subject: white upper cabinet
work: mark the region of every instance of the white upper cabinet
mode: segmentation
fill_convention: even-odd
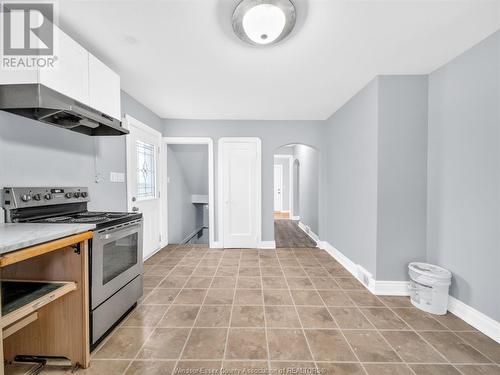
[[[94,108],[108,115],[120,120],[121,116],[120,78],[118,74],[117,74],[94,56],[90,52],[88,57],[89,65],[89,105]]]
[[[72,39],[65,33],[54,25],[54,53],[57,59],[53,68],[40,69],[39,74],[39,83],[85,104],[89,104],[89,84],[88,51]]]

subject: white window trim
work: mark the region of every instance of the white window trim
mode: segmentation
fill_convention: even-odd
[[[215,223],[215,215],[214,211],[215,207],[214,200],[214,163],[213,140],[208,137],[163,137],[162,144],[162,150],[165,175],[168,167],[167,158],[167,146],[171,144],[198,145],[208,145],[208,180],[209,220],[209,248],[216,248],[215,231],[214,227]],[[165,193],[161,195],[162,204],[165,220],[164,229],[166,238],[168,244],[168,185],[166,179],[164,179],[162,189]]]

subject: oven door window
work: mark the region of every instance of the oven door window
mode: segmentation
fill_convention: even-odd
[[[104,285],[127,270],[136,265],[138,260],[138,233],[133,233],[129,235],[108,243],[103,246],[103,285]]]

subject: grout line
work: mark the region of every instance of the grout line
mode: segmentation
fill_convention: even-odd
[[[263,303],[262,309],[264,320],[264,328],[266,344],[267,356],[268,374],[271,370],[271,361],[269,345],[268,334],[267,329],[268,329],[267,325],[267,321],[264,298],[263,286],[263,282],[262,267],[260,259],[260,252],[259,255],[259,267],[261,287],[261,291],[262,305]]]

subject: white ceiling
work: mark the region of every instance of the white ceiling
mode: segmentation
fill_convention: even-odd
[[[295,0],[299,19],[297,27],[287,40],[272,48],[257,48],[245,45],[231,31],[231,13],[238,0],[65,0],[59,2],[61,27],[121,74],[123,89],[161,117],[168,118],[213,119],[321,120],[327,118],[340,107],[377,74],[425,74],[431,72],[500,28],[500,0]]]

